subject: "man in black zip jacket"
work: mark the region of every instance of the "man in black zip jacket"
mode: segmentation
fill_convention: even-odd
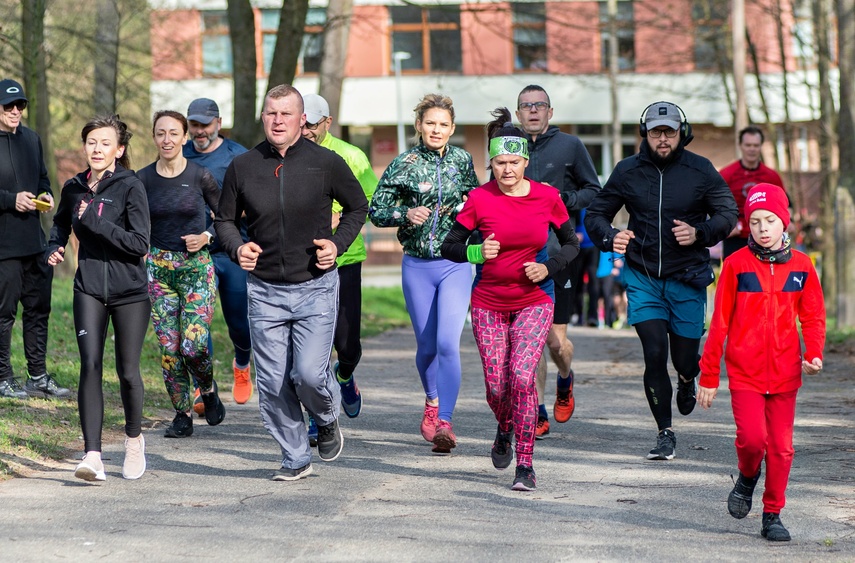
[[[338,275],[334,262],[352,243],[367,218],[368,204],[363,189],[344,160],[331,151],[301,137],[306,118],[301,94],[290,85],[279,85],[265,95],[262,117],[266,140],[233,160],[226,172],[215,225],[220,242],[229,256],[248,272],[248,309],[261,415],[266,428],[283,451],[281,466],[272,479],[292,482],[312,473],[311,452],[302,413],[301,403],[318,423],[318,454],[322,461],[334,461],[342,451],[343,437],[338,422],[340,410],[340,388],[331,370],[330,358],[338,305]],[[334,198],[344,208],[335,234],[330,220]],[[244,242],[240,234],[240,219],[245,213],[249,242]]]
[[[44,159],[41,141],[35,132],[21,124],[22,113],[29,103],[20,84],[12,79],[0,80],[0,205],[0,397],[23,399],[29,396],[47,398],[71,396],[69,390],[58,386],[46,369],[46,355],[51,294],[52,271],[43,258],[46,242],[38,213],[52,211],[54,203]],[[22,304],[23,338],[29,378],[23,387],[14,377],[11,362],[11,335],[19,300]]]
[[[525,175],[531,179],[554,187],[558,190],[570,216],[574,228],[578,225],[581,211],[586,208],[601,188],[594,164],[586,148],[579,138],[560,131],[558,127],[549,125],[553,112],[549,96],[540,85],[528,85],[518,95],[516,116],[527,136],[530,159]],[[567,329],[575,302],[578,282],[581,277],[584,252],[567,267],[553,276],[555,287],[555,304],[552,326],[545,345],[558,370],[553,415],[557,422],[567,422],[575,410],[573,383],[574,374],[571,366],[574,350],[572,342],[567,338]],[[545,404],[546,370],[545,354],[539,361],[536,373],[536,384],[538,395],[538,418],[535,438],[542,439],[551,431]],[[558,245],[554,234],[550,233],[548,249],[550,255],[557,251]]]
[[[673,364],[678,374],[676,402],[680,413],[687,416],[695,407],[696,377],[699,373],[698,352],[705,321],[706,288],[713,280],[708,248],[726,238],[736,224],[738,209],[728,186],[709,160],[684,149],[692,139],[691,126],[678,106],[669,102],[657,102],[645,108],[640,125],[642,141],[639,153],[619,162],[602,190],[588,207],[585,225],[591,239],[600,249],[626,255],[623,275],[628,297],[628,322],[635,327],[641,341],[645,360],[644,387],[649,406],[658,426],[657,446],[648,453],[647,459],[669,460],[675,457],[676,438],[672,429],[671,404],[673,390],[667,367],[669,344]],[[620,231],[610,223],[623,205],[629,214],[628,228]]]

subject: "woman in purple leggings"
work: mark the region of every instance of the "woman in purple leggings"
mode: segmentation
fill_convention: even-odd
[[[535,371],[553,320],[554,290],[551,276],[565,268],[579,253],[579,244],[557,189],[528,179],[523,175],[528,162],[528,144],[524,133],[512,125],[510,112],[504,107],[492,112],[495,119],[488,126],[490,165],[495,179],[472,192],[441,248],[443,256],[453,261],[476,263],[478,271],[472,291],[472,324],[484,371],[487,400],[499,424],[491,453],[494,468],[502,470],[509,466],[513,457],[512,438],[516,438],[517,465],[512,490],[534,491],[536,482],[532,461],[538,405],[535,383]],[[549,259],[546,250],[549,229],[554,230],[562,246],[560,252]],[[467,241],[475,229],[480,232],[484,242],[478,245],[467,245]]]
[[[418,144],[396,158],[385,171],[371,201],[369,216],[373,224],[379,227],[398,227],[398,239],[403,244],[402,283],[405,300],[417,341],[416,364],[426,396],[421,432],[423,437],[434,444],[433,452],[446,454],[457,445],[452,428],[452,416],[459,392],[461,376],[459,341],[467,312],[471,279],[471,266],[443,259],[440,247],[467,195],[479,182],[475,174],[471,155],[464,150],[447,144],[455,129],[452,99],[438,94],[428,94],[415,107]]]

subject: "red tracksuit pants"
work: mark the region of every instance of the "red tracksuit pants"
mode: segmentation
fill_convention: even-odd
[[[738,459],[738,469],[745,477],[753,477],[760,471],[761,463],[765,457],[765,490],[763,496],[763,512],[780,513],[786,502],[786,490],[794,453],[793,434],[797,390],[779,394],[764,394],[752,391],[741,391],[731,390],[731,399],[736,429],[735,445]]]

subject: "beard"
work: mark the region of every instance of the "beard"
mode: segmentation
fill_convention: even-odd
[[[663,168],[675,160],[677,149],[672,149],[667,156],[662,156],[651,147],[650,155],[651,159],[658,168]]]

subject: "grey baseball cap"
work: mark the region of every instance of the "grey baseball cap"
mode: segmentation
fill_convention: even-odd
[[[21,84],[11,79],[5,79],[0,82],[0,104],[4,105],[19,100],[28,101]]]
[[[645,124],[648,130],[658,127],[663,125],[675,130],[679,130],[682,122],[682,117],[677,106],[669,102],[658,102],[651,105],[647,110],[644,119]]]
[[[306,121],[310,124],[315,124],[330,116],[329,106],[326,100],[318,94],[307,94],[303,96],[304,106],[304,112],[306,115]]]
[[[207,98],[200,98],[192,101],[189,106],[187,112],[187,119],[191,121],[195,121],[206,125],[210,123],[215,119],[220,117],[219,109],[216,102]]]

